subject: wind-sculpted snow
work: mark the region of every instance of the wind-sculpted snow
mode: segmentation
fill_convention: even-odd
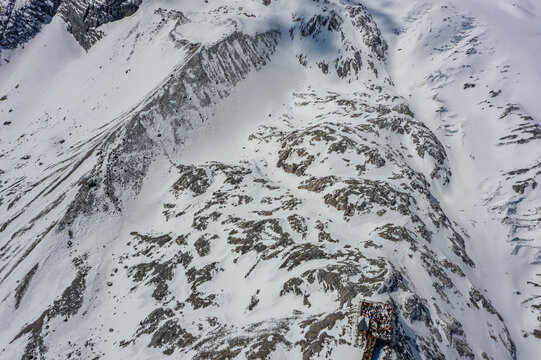
[[[497,189],[485,199],[493,211],[499,212],[503,218],[502,222],[506,225],[509,231],[509,237],[514,244],[513,254],[518,254],[522,247],[531,248],[533,253],[529,261],[538,264],[541,260],[541,245],[537,240],[537,235],[541,229],[541,212],[535,203],[538,197],[537,188],[541,173],[541,163],[539,157],[532,156],[530,162],[523,167],[513,167],[502,169],[501,179]],[[534,144],[541,144],[541,126],[538,121],[531,116],[523,114],[519,106],[508,103],[499,119],[509,121],[511,117],[512,122],[508,129],[509,135],[501,137],[498,146],[505,147]]]
[[[188,2],[59,2],[49,16],[61,15],[67,29],[51,23],[23,38],[31,49],[49,46],[52,31],[69,31],[79,43],[64,67],[81,66],[92,74],[86,81],[107,87],[94,98],[82,99],[78,106],[92,109],[68,126],[78,109],[53,96],[32,123],[41,127],[2,144],[0,241],[0,320],[11,325],[0,330],[0,358],[44,359],[69,358],[95,359],[142,358],[226,359],[361,359],[366,338],[355,330],[360,301],[388,301],[393,307],[393,341],[378,348],[378,359],[522,359],[529,349],[524,338],[541,336],[530,310],[540,312],[535,291],[513,293],[522,300],[524,325],[512,318],[514,300],[500,299],[515,278],[538,284],[532,270],[519,278],[517,262],[492,264],[504,260],[494,239],[513,243],[511,254],[523,256],[530,265],[541,261],[536,233],[541,229],[537,205],[541,166],[535,151],[540,135],[534,107],[508,96],[509,88],[489,82],[486,72],[508,75],[508,65],[494,65],[489,61],[496,50],[474,12],[460,12],[458,6],[399,2],[312,1]],[[19,93],[26,94],[33,80],[16,71],[22,79],[0,98],[0,114],[9,114],[8,134],[23,120],[17,109],[10,111]],[[116,107],[105,99],[136,70],[147,90]],[[68,145],[50,156],[26,145],[41,138]],[[103,69],[122,57],[113,82],[98,78]],[[504,154],[508,151],[520,160],[495,162],[492,153]],[[58,71],[59,87],[68,87],[74,78]],[[9,59],[26,62],[24,48]],[[93,110],[110,106],[115,116]],[[151,48],[160,56],[141,56]],[[480,120],[472,126],[464,118]],[[508,270],[512,277],[499,276]]]

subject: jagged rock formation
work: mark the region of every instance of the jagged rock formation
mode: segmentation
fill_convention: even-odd
[[[103,35],[97,28],[101,25],[124,18],[133,14],[141,4],[142,0],[106,0],[98,2],[83,0],[46,0],[32,0],[22,3],[16,0],[6,0],[6,2],[0,5],[0,49],[12,49],[29,41],[39,32],[44,24],[48,24],[54,16],[58,13],[67,24],[67,29],[86,51]]]
[[[208,108],[228,95],[232,88],[251,71],[259,69],[268,61],[275,50],[280,33],[276,30],[271,30],[265,33],[248,36],[235,32],[216,44],[209,47],[191,43],[186,44],[188,61],[172,73],[170,77],[137,113],[131,114],[129,119],[121,124],[119,128],[106,134],[105,140],[95,151],[99,157],[97,165],[82,181],[87,186],[81,186],[79,192],[58,226],[63,229],[71,224],[73,220],[83,214],[89,214],[98,209],[120,209],[120,195],[115,193],[115,189],[129,190],[136,194],[140,191],[142,181],[147,174],[152,159],[157,153],[164,154],[169,158],[178,154],[178,148],[183,142],[186,130],[197,126],[208,118]]]
[[[34,37],[41,29],[42,25],[50,22],[52,17],[56,14],[60,1],[44,1],[36,0],[19,7],[17,0],[11,0],[0,5],[0,49],[12,49]]]
[[[0,331],[0,357],[29,359],[61,357],[99,359],[117,358],[266,359],[360,358],[364,340],[355,331],[357,307],[362,299],[391,302],[394,309],[394,339],[378,352],[381,359],[516,359],[527,352],[523,336],[541,337],[534,321],[519,329],[492,289],[491,259],[481,254],[476,224],[487,219],[461,202],[471,194],[455,195],[467,172],[458,163],[461,146],[455,143],[459,110],[449,93],[478,91],[483,71],[467,76],[460,71],[478,71],[466,62],[486,51],[473,17],[459,14],[453,7],[414,6],[390,33],[384,14],[354,1],[324,1],[154,4],[137,1],[19,3],[10,0],[0,11],[0,49],[12,49],[56,25],[50,18],[61,17],[70,33],[85,50],[100,42],[92,51],[66,57],[91,75],[78,85],[62,70],[56,75],[63,87],[87,86],[89,98],[58,100],[54,95],[26,128],[38,127],[1,144],[5,163],[0,170],[0,289],[0,318],[12,325]],[[495,166],[483,192],[484,211],[505,224],[516,254],[535,255],[526,261],[540,262],[536,233],[540,228],[537,200],[540,167],[538,159],[520,167]],[[474,106],[497,107],[504,130],[494,130],[486,150],[531,146],[540,140],[537,119],[494,89]],[[11,117],[4,126],[14,135],[30,112],[22,109],[20,97],[41,82],[14,70],[7,94],[0,98],[0,113]],[[418,66],[419,84],[397,71],[396,57],[402,51],[442,60],[440,69]],[[151,89],[116,106],[107,100],[122,83]],[[535,294],[528,294],[527,310],[540,310]],[[103,74],[120,57],[121,68]],[[10,59],[11,67],[25,55],[24,51]],[[100,26],[124,18],[111,28]],[[107,84],[104,91],[93,90],[100,84]]]

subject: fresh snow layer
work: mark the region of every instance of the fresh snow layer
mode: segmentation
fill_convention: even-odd
[[[541,119],[541,103],[537,100],[541,82],[541,71],[537,59],[541,53],[541,36],[540,7],[532,1],[465,1],[421,3],[406,1],[369,1],[365,2],[384,31],[390,47],[389,70],[400,94],[407,97],[415,114],[437,134],[448,150],[453,171],[452,185],[438,197],[447,213],[454,214],[469,231],[471,251],[479,261],[474,273],[470,275],[479,278],[488,291],[492,300],[505,318],[512,319],[506,322],[517,345],[517,359],[536,359],[541,345],[534,336],[522,336],[524,327],[536,328],[539,322],[529,309],[529,300],[541,295],[528,281],[539,280],[539,266],[533,262],[539,251],[540,228],[531,234],[535,243],[533,249],[523,249],[517,254],[512,254],[515,247],[510,241],[513,237],[491,210],[494,206],[487,199],[497,192],[503,172],[526,167],[539,160],[539,143],[533,142],[510,147],[497,147],[498,139],[508,134],[509,124],[499,118],[507,104],[517,104],[535,119]],[[484,104],[490,90],[502,90],[497,106]],[[539,209],[540,194],[539,190],[529,200],[530,207]],[[458,42],[461,47],[450,53],[441,50]],[[476,42],[460,42],[465,36],[476,37]],[[463,90],[464,83],[476,83],[475,88]],[[469,55],[464,53],[474,47],[477,54]]]
[[[10,62],[0,64],[0,94],[8,97],[0,103],[1,135],[0,179],[8,184],[38,182],[64,161],[71,162],[75,152],[82,154],[111,130],[119,126],[159,91],[172,72],[184,66],[191,56],[185,47],[178,46],[170,37],[210,46],[235,31],[253,34],[277,27],[283,33],[272,59],[262,70],[251,72],[231,90],[230,95],[210,109],[207,122],[186,132],[186,139],[177,159],[161,159],[151,165],[140,193],[134,199],[128,194],[123,213],[79,219],[77,250],[66,249],[66,234],[52,235],[38,246],[0,285],[0,320],[11,325],[0,330],[0,358],[18,358],[24,351],[24,341],[9,345],[20,329],[37,318],[73,280],[74,271],[70,258],[88,252],[93,271],[87,282],[83,306],[65,327],[60,316],[52,320],[51,327],[57,331],[46,339],[51,356],[70,353],[70,343],[85,343],[87,332],[100,335],[93,340],[103,358],[156,358],[162,351],[147,346],[148,339],[120,349],[118,342],[132,336],[143,318],[156,308],[150,287],[131,295],[132,281],[124,270],[113,277],[114,287],[105,286],[133,231],[158,235],[188,230],[192,220],[164,221],[163,204],[171,202],[193,209],[204,202],[187,196],[175,199],[169,190],[178,179],[177,164],[243,163],[276,186],[304,199],[301,214],[330,219],[332,234],[355,247],[358,236],[386,223],[374,214],[345,223],[342,214],[323,204],[319,195],[298,188],[300,179],[275,167],[279,144],[247,141],[263,125],[286,130],[316,125],[325,105],[299,106],[294,94],[334,92],[356,99],[351,93],[368,89],[363,79],[344,82],[333,73],[324,76],[315,63],[301,68],[297,55],[303,53],[327,60],[342,44],[290,41],[288,30],[293,24],[291,14],[308,18],[320,10],[316,3],[274,1],[262,12],[260,2],[239,1],[208,4],[193,0],[145,2],[133,16],[100,27],[106,35],[87,52],[81,49],[58,16],[24,47],[0,54]],[[516,111],[500,119],[508,104],[515,104],[538,125],[541,118],[541,68],[537,62],[541,52],[541,8],[535,1],[487,0],[432,1],[364,0],[389,46],[387,60],[378,65],[380,83],[387,73],[394,86],[385,88],[406,100],[416,117],[437,136],[447,153],[452,176],[448,186],[431,180],[431,194],[465,237],[467,250],[476,268],[462,267],[467,280],[455,280],[465,298],[472,283],[479,287],[502,316],[517,349],[517,359],[538,359],[541,341],[530,333],[539,326],[538,313],[530,307],[541,295],[538,285],[541,242],[539,225],[526,229],[504,222],[508,214],[541,216],[541,187],[534,188],[518,201],[506,172],[531,167],[541,160],[539,141],[498,145],[521,121]],[[293,309],[302,308],[302,297],[278,296],[286,273],[276,259],[263,262],[241,287],[238,283],[254,264],[244,257],[234,264],[224,244],[198,263],[219,262],[223,268],[202,291],[220,288],[224,294],[209,315],[240,328],[263,320],[287,318]],[[423,266],[391,247],[380,251],[366,249],[366,254],[387,257],[388,261],[400,263],[420,282],[414,285],[420,293],[437,296]],[[487,325],[495,316],[471,320],[464,315],[459,318],[475,351],[493,346],[487,339]],[[0,236],[0,247],[50,203],[51,199],[39,199]],[[13,310],[12,290],[36,262],[41,265],[18,311]],[[307,314],[328,313],[337,300],[315,288]],[[75,197],[79,180],[93,168],[86,162],[59,188],[66,193],[66,204]],[[191,21],[181,25],[169,21],[157,32],[158,7],[181,11]],[[350,174],[339,160],[313,165],[313,176]],[[178,268],[169,288],[171,294],[191,293],[183,267]],[[331,356],[335,359],[358,359],[362,350],[349,345],[336,345]],[[303,357],[300,348],[280,346],[270,355],[272,359],[295,359]],[[427,176],[431,171],[429,160],[412,157],[403,161]],[[442,258],[453,257],[444,241],[431,243]],[[259,290],[263,291],[255,311],[247,313],[250,297]],[[192,328],[202,315],[185,310],[184,321]],[[220,173],[204,196],[219,190],[225,176]],[[298,341],[302,328],[292,324],[287,336]],[[47,221],[59,220],[65,207],[49,213]],[[2,224],[13,216],[2,202]],[[387,177],[384,168],[369,173],[375,179]],[[328,117],[338,122],[341,116],[330,107]],[[388,143],[406,145],[411,150],[414,144],[402,144],[400,139],[390,139]],[[196,356],[195,350],[182,355],[188,358]],[[45,223],[28,233],[36,235]],[[458,294],[450,302],[461,304]],[[490,99],[489,91],[502,93]],[[18,241],[34,239],[27,234]],[[264,198],[254,190],[253,198]]]

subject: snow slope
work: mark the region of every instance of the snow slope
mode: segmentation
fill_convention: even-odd
[[[534,2],[521,1],[477,2],[467,1],[442,6],[405,3],[400,9],[382,4],[370,4],[386,25],[388,35],[398,29],[400,33],[389,42],[396,51],[389,63],[393,79],[404,96],[409,96],[412,109],[445,143],[451,156],[454,179],[449,190],[443,194],[450,208],[462,212],[460,216],[470,222],[468,228],[474,251],[484,258],[485,270],[485,285],[504,317],[517,319],[510,324],[519,350],[518,358],[533,359],[537,357],[539,346],[539,268],[539,191],[536,187],[539,180],[539,116],[541,109],[536,98],[536,91],[541,85],[541,72],[534,60],[541,50],[541,27],[538,20],[539,8]],[[537,336],[531,335],[537,329]],[[475,84],[467,88],[465,84]]]
[[[536,359],[541,345],[539,272],[540,246],[539,170],[540,106],[536,100],[541,77],[535,58],[541,51],[541,9],[532,1],[330,1],[191,1],[144,1],[133,15],[97,27],[101,37],[85,51],[70,33],[65,19],[57,15],[28,43],[8,52],[9,63],[0,64],[0,112],[2,127],[0,165],[0,319],[11,326],[0,329],[0,358],[159,358],[360,359],[364,340],[354,332],[356,307],[362,299],[391,301],[396,309],[394,342],[381,348],[379,359]]]

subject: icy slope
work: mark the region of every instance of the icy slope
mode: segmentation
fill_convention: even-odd
[[[356,1],[165,2],[144,2],[134,15],[98,28],[99,40],[86,53],[68,32],[70,21],[58,16],[24,47],[9,51],[10,62],[0,67],[3,127],[1,165],[0,318],[11,326],[0,330],[1,358],[151,358],[172,356],[183,358],[360,359],[363,340],[353,332],[356,307],[361,299],[392,301],[396,308],[395,341],[381,350],[380,358],[401,359],[533,359],[539,346],[535,288],[536,218],[536,103],[516,86],[505,58],[518,35],[534,30],[538,10],[530,3],[486,5],[482,2],[434,5],[367,1],[368,10]],[[508,19],[515,32],[493,34],[493,15],[515,14],[519,25]],[[533,65],[524,60],[527,87],[539,90]]]

